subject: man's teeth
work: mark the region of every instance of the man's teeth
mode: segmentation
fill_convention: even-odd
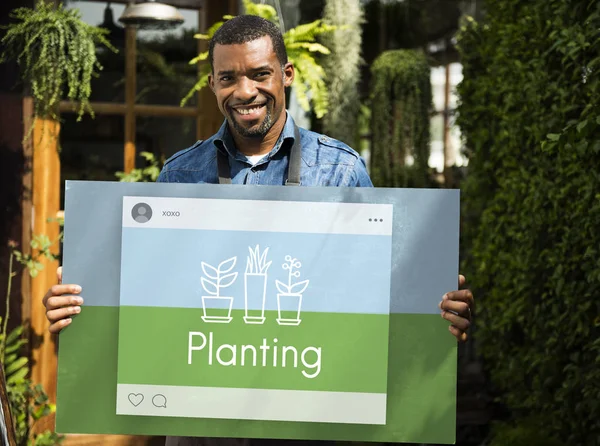
[[[255,107],[243,109],[240,108],[236,109],[239,114],[246,115],[255,114],[263,107],[261,106],[257,106]]]

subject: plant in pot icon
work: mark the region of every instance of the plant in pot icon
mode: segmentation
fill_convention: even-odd
[[[249,247],[249,256],[247,259],[246,271],[244,276],[245,294],[245,313],[244,320],[246,324],[262,324],[266,321],[264,316],[266,296],[267,272],[272,262],[266,262],[269,247],[265,249],[261,255],[259,245],[254,249]]]
[[[279,292],[277,295],[278,313],[277,323],[280,325],[299,325],[301,321],[300,317],[303,291],[304,292],[309,285],[309,280],[293,283],[293,279],[296,279],[300,277],[301,262],[287,254],[285,258],[286,263],[282,266],[284,270],[288,270],[288,283],[286,284],[276,279],[276,286]]]
[[[221,290],[232,285],[236,280],[238,273],[236,272],[231,273],[237,261],[237,257],[233,257],[220,263],[216,268],[204,262],[201,263],[202,269],[206,278],[202,277],[201,280],[202,286],[208,295],[202,295],[203,313],[202,319],[206,322],[217,323],[229,323],[232,319],[231,314],[233,297],[227,297],[221,296]]]

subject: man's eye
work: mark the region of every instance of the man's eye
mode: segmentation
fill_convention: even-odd
[[[228,82],[232,80],[232,77],[230,76],[222,76],[220,79],[221,82]]]
[[[258,72],[255,77],[258,78],[264,78],[268,76],[269,76],[270,73],[266,71],[262,71],[264,72]]]

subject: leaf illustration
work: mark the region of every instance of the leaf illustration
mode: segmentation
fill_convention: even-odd
[[[255,253],[252,248],[249,247],[250,258],[251,266],[251,272],[255,272],[256,270],[256,258]]]
[[[226,260],[220,263],[218,267],[218,270],[220,274],[224,274],[230,272],[235,266],[237,259],[237,257],[233,257],[231,258]]]
[[[222,277],[221,278],[219,282],[219,286],[223,288],[226,287],[230,286],[236,279],[238,274],[239,273],[236,272],[229,274]]]
[[[202,269],[205,275],[209,278],[214,280],[218,279],[218,273],[217,269],[210,265],[204,262],[201,262]]]
[[[263,268],[260,272],[266,274],[268,270],[268,269],[272,263],[272,261],[269,261]]]
[[[201,278],[202,285],[205,291],[210,294],[213,295],[217,295],[217,288],[216,284],[204,278]]]
[[[260,265],[265,265],[266,260],[269,249],[268,246],[264,251],[262,256],[261,257],[260,261]]]
[[[283,283],[278,280],[276,280],[276,286],[278,290],[281,294],[290,294],[289,286]]]
[[[291,295],[293,293],[301,294],[305,291],[308,286],[309,282],[309,280],[304,280],[306,281],[299,282],[291,286],[290,291]]]
[[[251,257],[247,257],[246,274],[252,274],[252,264],[250,258]]]

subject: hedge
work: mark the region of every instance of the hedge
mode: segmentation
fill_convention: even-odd
[[[463,185],[463,245],[468,248],[462,266],[478,299],[476,341],[486,369],[502,403],[511,410],[514,420],[535,419],[535,428],[568,445],[600,445],[600,55],[600,3],[596,0],[490,0],[485,3],[486,15],[480,23],[468,18],[461,28],[458,39],[463,65],[464,80],[459,86],[458,124],[464,134],[469,160],[468,176]]]

